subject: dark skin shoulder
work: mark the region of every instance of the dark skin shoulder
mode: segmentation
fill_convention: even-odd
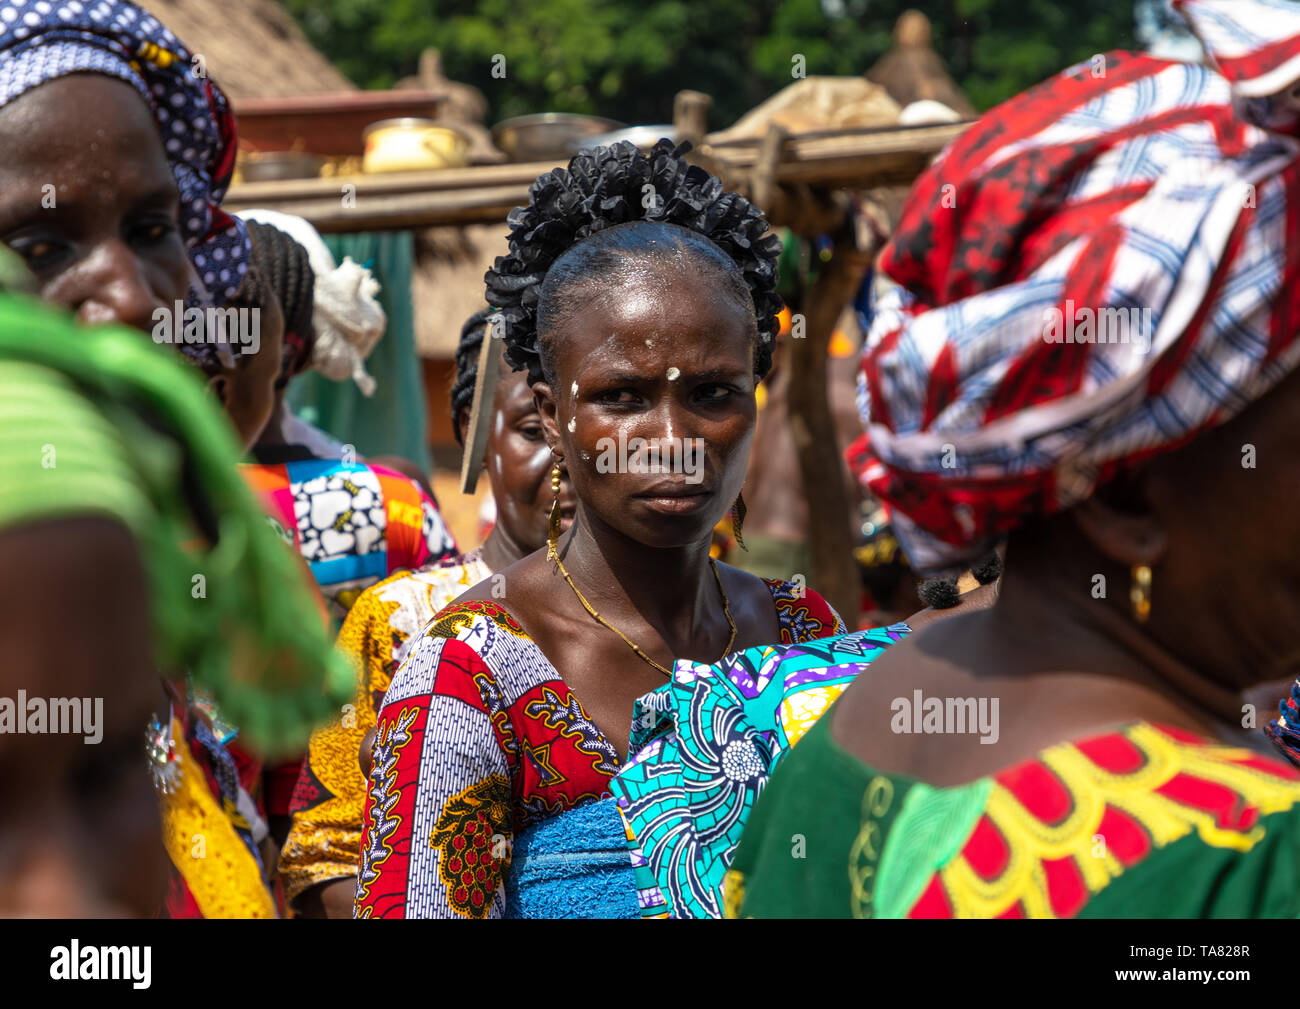
[[[1294,372],[1241,415],[1173,452],[1152,459],[1115,495],[1107,487],[1067,513],[1044,519],[1011,535],[1001,589],[994,606],[941,619],[887,650],[847,690],[832,713],[832,734],[840,745],[872,767],[945,786],[970,781],[1030,758],[1045,748],[1140,720],[1164,723],[1236,745],[1249,745],[1268,710],[1247,720],[1243,700],[1261,685],[1291,680],[1300,670],[1293,629],[1300,624],[1300,511],[1294,507],[1294,488],[1300,485],[1300,372]],[[925,697],[998,699],[1000,731],[992,744],[971,733],[919,734],[892,730],[893,705],[919,688]],[[1129,599],[1132,567],[1145,564],[1153,570],[1151,615],[1145,624],[1134,618]],[[1245,447],[1258,462],[1256,468],[1242,465]]]
[[[1013,629],[987,609],[960,614],[930,623],[882,653],[850,687],[832,711],[832,734],[838,744],[874,769],[912,777],[940,787],[960,784],[1000,771],[1061,742],[1101,732],[1137,719],[1177,725],[1204,734],[1210,730],[1173,700],[1151,689],[1148,676],[1131,656],[1081,628],[1059,624],[1042,643],[1032,627]],[[982,698],[998,700],[998,737],[995,743],[983,744],[978,734],[913,734],[893,732],[896,699],[912,700],[916,689],[926,698]]]

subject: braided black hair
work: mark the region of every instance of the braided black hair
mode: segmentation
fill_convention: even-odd
[[[453,433],[458,443],[463,444],[459,421],[461,411],[470,407],[472,403],[482,342],[489,329],[494,310],[489,307],[473,314],[463,325],[454,357],[457,370],[451,393],[451,409]]]
[[[295,375],[305,369],[310,359],[315,339],[312,317],[314,300],[314,275],[307,250],[284,231],[259,221],[247,221],[251,244],[250,264],[259,270],[281,307],[285,322],[284,345],[281,372],[277,379],[277,389],[282,387]]]
[[[498,258],[485,276],[488,302],[500,311],[507,362],[516,370],[527,368],[530,383],[545,380],[548,361],[544,339],[576,300],[575,287],[593,291],[607,289],[610,276],[628,271],[630,258],[667,257],[690,251],[723,280],[723,289],[753,311],[756,323],[755,375],[760,378],[769,371],[781,302],[776,290],[780,239],[772,233],[760,210],[738,194],[724,191],[720,179],[683,159],[690,146],[660,139],[646,155],[627,141],[583,151],[567,167],[546,173],[531,186],[529,206],[514,209],[508,217],[510,254]],[[600,239],[582,241],[607,231]]]

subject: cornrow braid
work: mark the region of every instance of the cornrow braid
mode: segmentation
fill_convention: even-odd
[[[307,250],[285,232],[271,225],[256,221],[247,221],[251,244],[251,265],[259,270],[281,307],[285,321],[284,345],[281,371],[276,386],[281,386],[308,366],[315,340],[315,333],[312,321],[315,279]]]
[[[755,374],[761,378],[769,371],[781,302],[776,290],[780,238],[772,233],[760,210],[738,194],[724,191],[721,180],[683,159],[690,146],[660,139],[646,155],[628,141],[586,150],[573,158],[566,169],[556,169],[539,177],[530,189],[529,206],[512,209],[508,218],[510,251],[485,274],[487,301],[501,311],[506,360],[516,370],[527,368],[530,383],[545,379],[544,346],[538,330],[547,331],[546,318],[539,320],[542,287],[556,262],[589,237],[623,225],[676,226],[678,235],[613,239],[594,250],[584,262],[568,263],[560,282],[564,287],[580,279],[591,283],[619,269],[618,260],[629,256],[664,256],[686,251],[714,261],[702,264],[722,273],[723,289],[753,311],[756,323]],[[554,280],[547,284],[548,298],[557,294]],[[687,241],[689,232],[707,242]],[[556,318],[554,309],[541,314]]]
[[[485,308],[473,314],[463,325],[454,357],[457,370],[451,393],[451,410],[453,433],[458,443],[463,444],[459,423],[460,411],[471,407],[477,375],[478,362],[483,340],[490,326],[490,320],[495,311],[490,308]]]

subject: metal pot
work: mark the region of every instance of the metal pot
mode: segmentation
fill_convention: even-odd
[[[579,152],[589,138],[622,127],[620,122],[594,116],[560,113],[542,113],[505,120],[492,128],[493,142],[515,162],[548,161],[566,159]]]
[[[274,181],[317,177],[326,159],[318,155],[297,151],[268,151],[249,153],[240,166],[240,178],[246,182]]]
[[[649,150],[660,138],[666,138],[675,143],[677,139],[676,127],[670,124],[660,125],[639,125],[604,133],[589,138],[582,143],[583,150],[598,146],[608,146],[621,141],[629,141],[642,150]]]
[[[378,121],[367,126],[363,132],[364,146],[363,170],[366,174],[461,167],[468,164],[468,139],[452,125],[428,119],[404,117]]]

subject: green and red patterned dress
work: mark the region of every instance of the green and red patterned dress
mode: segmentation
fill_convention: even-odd
[[[492,602],[477,601],[448,605],[426,627],[388,688],[378,720],[364,815],[356,917],[504,917],[506,910],[505,878],[516,833],[573,808],[611,797],[610,782],[622,765],[622,756],[586,715],[580,703],[539,648],[506,610]],[[787,582],[767,581],[778,617],[781,644],[794,644],[843,633],[843,623],[820,595]],[[629,898],[635,903],[634,884],[629,881]]]
[[[832,738],[830,714],[817,722],[776,773],[755,806],[724,885],[727,917],[1171,917],[1294,917],[1300,913],[1300,773],[1279,760],[1204,740],[1182,729],[1139,722],[1094,737],[1054,746],[1017,765],[961,786],[938,788],[895,774],[878,773],[840,747]]]

